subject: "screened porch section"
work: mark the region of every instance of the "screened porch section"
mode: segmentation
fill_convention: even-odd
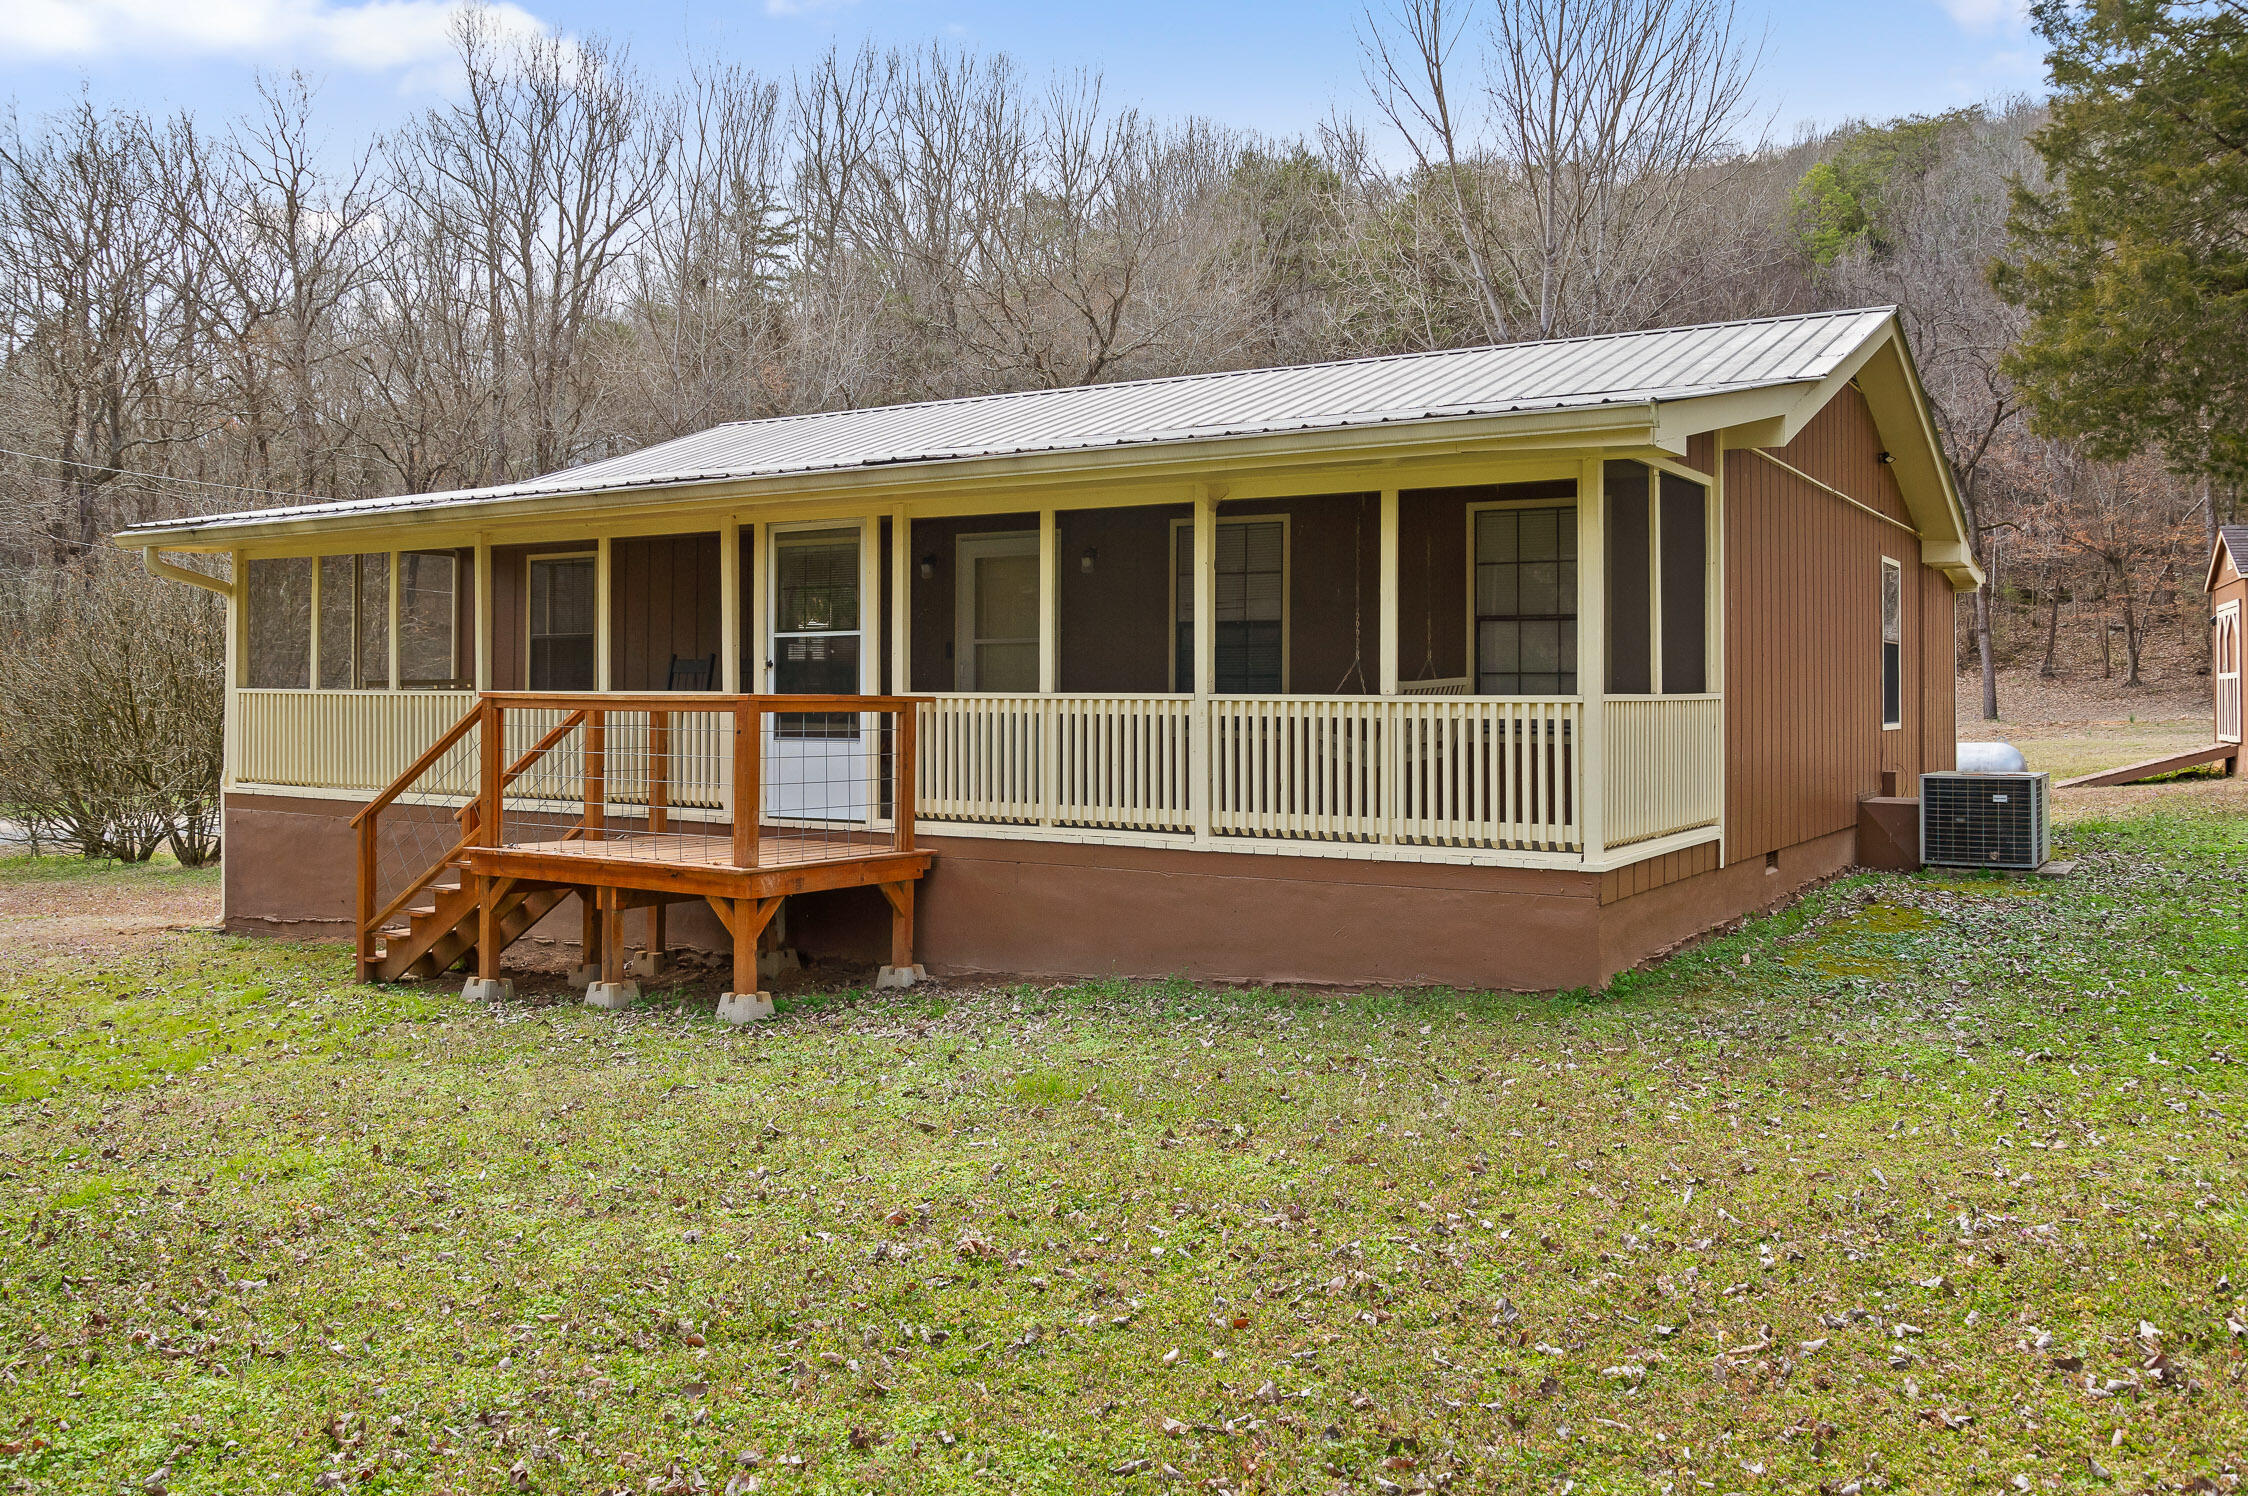
[[[1170,503],[1097,503],[976,513],[960,502],[802,521],[778,511],[729,513],[692,532],[485,543],[466,550],[248,559],[229,763],[237,787],[371,794],[469,706],[474,690],[883,694],[918,697],[917,813],[927,832],[1549,865],[1606,865],[1716,836],[1722,798],[1715,499],[1691,470],[1654,460],[1550,463],[1512,482],[1235,498],[1209,487]],[[823,719],[775,712],[763,725],[765,815],[786,815],[791,755]],[[732,818],[732,788],[722,782],[677,815]]]

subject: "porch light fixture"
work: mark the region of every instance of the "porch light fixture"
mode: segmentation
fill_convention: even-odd
[[[1088,547],[1082,554],[1080,558],[1081,573],[1090,574],[1094,571],[1097,554],[1097,547]]]
[[[930,580],[934,577],[936,559],[934,553],[927,553],[920,558],[918,564],[918,575],[923,580]]]

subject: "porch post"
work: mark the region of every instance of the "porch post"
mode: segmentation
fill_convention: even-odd
[[[892,612],[891,621],[891,694],[904,695],[911,693],[912,585],[915,571],[911,539],[911,522],[906,505],[900,504],[893,508],[891,519],[892,542],[890,555]]]
[[[742,650],[741,646],[742,584],[740,561],[740,523],[730,515],[720,527],[721,637],[719,688],[727,694],[742,691]]]
[[[402,552],[394,550],[388,553],[387,583],[388,591],[387,661],[389,690],[400,690],[402,595]]]
[[[491,691],[493,677],[494,629],[496,614],[492,592],[493,565],[489,536],[480,534],[475,544],[473,566],[473,680],[476,691]]]
[[[320,689],[322,678],[322,616],[323,600],[322,589],[323,557],[316,555],[311,558],[310,591],[309,687],[314,690]]]
[[[611,607],[613,557],[611,540],[605,536],[596,541],[596,596],[595,641],[596,649],[595,690],[604,692],[612,689],[612,653],[613,649]]]
[[[1037,688],[1041,694],[1051,694],[1058,689],[1058,631],[1057,514],[1051,506],[1039,510],[1038,549],[1038,661]]]
[[[1581,460],[1578,499],[1578,556],[1577,693],[1581,710],[1576,747],[1579,817],[1585,861],[1597,860],[1604,852],[1604,782],[1605,657],[1604,460],[1597,452]]]
[[[767,596],[770,585],[770,526],[766,521],[752,523],[751,574],[744,594],[750,617],[750,647],[742,688],[748,694],[761,694],[767,689],[770,652],[770,607]]]
[[[1211,705],[1215,684],[1215,533],[1217,504],[1221,489],[1216,485],[1203,485],[1196,496],[1193,518],[1192,586],[1193,704],[1190,733],[1190,794],[1192,831],[1197,841],[1206,841],[1211,832],[1214,792]]]
[[[1400,643],[1399,632],[1400,596],[1399,490],[1389,486],[1381,491],[1379,512],[1378,607],[1379,690],[1384,697],[1397,696],[1400,690]]]
[[[860,634],[860,668],[859,689],[862,694],[880,694],[882,690],[879,643],[879,607],[881,580],[880,517],[871,513],[862,519],[859,556]]]

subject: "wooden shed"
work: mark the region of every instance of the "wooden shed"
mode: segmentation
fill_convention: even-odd
[[[649,908],[646,943],[776,944],[942,969],[1547,989],[1588,985],[1853,863],[1860,801],[1953,761],[1953,591],[1977,582],[1960,507],[1893,310],[1875,309],[740,422],[520,484],[144,525],[118,537],[171,575],[160,550],[231,555],[226,916],[228,927],[351,934],[375,976],[483,963],[539,920],[561,930],[575,900],[589,951],[616,967],[628,910]]]

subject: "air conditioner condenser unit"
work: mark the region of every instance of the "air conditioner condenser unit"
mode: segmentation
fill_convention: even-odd
[[[2049,776],[2044,772],[1996,773],[1935,772],[1923,774],[1920,781],[1921,857],[1926,865],[2035,871],[2046,863],[2050,855]]]

